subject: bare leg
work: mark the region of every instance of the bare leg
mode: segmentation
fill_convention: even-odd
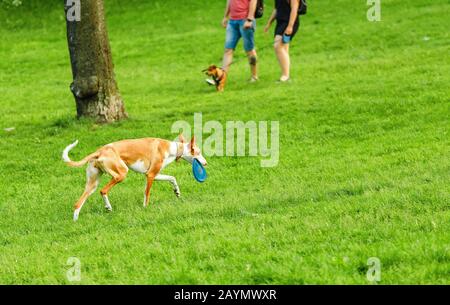
[[[176,196],[179,198],[181,194],[180,195],[180,190],[175,177],[167,175],[158,174],[155,178],[156,181],[167,181],[171,183],[173,188],[173,190]]]
[[[247,52],[247,54],[249,61],[252,77],[254,80],[258,79],[257,62],[257,55],[256,50],[252,50],[252,51]]]
[[[234,50],[232,49],[225,49],[224,56],[223,55],[222,69],[223,69],[228,73],[230,65],[231,65],[233,58],[233,54]]]
[[[290,78],[290,61],[289,48],[290,44],[282,44],[284,48],[286,60],[286,64],[285,71],[284,70],[283,75],[285,75],[286,80]]]
[[[101,174],[99,170],[91,163],[90,163],[87,168],[86,172],[87,176],[87,181],[84,192],[76,203],[74,207],[74,211],[73,218],[74,221],[77,221],[79,216],[79,212],[89,196],[95,191],[99,183],[100,174]]]
[[[274,46],[276,55],[281,69],[282,74],[280,80],[285,80],[289,79],[290,61],[288,50],[289,50],[289,45],[282,42],[282,36],[276,34],[275,39]]]

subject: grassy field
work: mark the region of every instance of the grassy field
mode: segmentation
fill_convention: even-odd
[[[449,0],[382,0],[382,22],[368,22],[366,0],[311,1],[310,10],[292,47],[293,81],[285,86],[276,83],[280,70],[270,46],[273,36],[262,32],[272,1],[257,29],[261,81],[250,85],[247,63],[240,43],[225,93],[218,94],[204,84],[201,70],[211,63],[220,64],[225,32],[220,26],[224,1],[122,1],[106,0],[108,24],[117,80],[131,119],[106,126],[75,118],[75,102],[69,90],[71,76],[61,1],[25,1],[21,8],[0,9],[0,283],[70,284],[66,277],[68,257],[78,257],[81,262],[81,284],[367,284],[367,258],[376,257],[381,261],[381,284],[450,283],[450,150],[449,121],[450,115]],[[208,181],[202,185],[193,180],[189,163],[171,165],[165,173],[176,175],[183,197],[177,200],[168,184],[156,181],[152,193],[152,204],[147,210],[142,207],[144,177],[133,173],[110,193],[113,213],[105,213],[100,195],[95,193],[85,205],[76,224],[72,220],[72,206],[82,192],[85,181],[85,169],[70,169],[61,160],[62,149],[77,138],[81,142],[70,155],[78,160],[100,146],[119,139],[145,137],[175,138],[170,129],[176,120],[193,121],[193,113],[202,111],[204,120],[280,121],[280,163],[274,168],[261,168],[259,157],[208,157]]]

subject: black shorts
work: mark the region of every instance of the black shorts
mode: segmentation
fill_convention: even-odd
[[[288,21],[281,20],[277,20],[274,34],[275,36],[278,35],[283,36],[284,33],[289,23]],[[293,39],[298,30],[300,23],[300,18],[298,18],[294,25],[292,34],[291,36],[291,40]]]

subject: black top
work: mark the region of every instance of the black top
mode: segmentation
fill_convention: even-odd
[[[284,21],[289,22],[291,10],[290,3],[291,0],[275,0],[275,7],[277,11],[276,18],[276,19],[280,21]],[[298,21],[299,20],[295,21],[298,22]]]

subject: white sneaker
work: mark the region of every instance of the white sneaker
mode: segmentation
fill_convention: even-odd
[[[276,82],[281,83],[285,83],[290,81],[290,77],[284,76],[283,76]]]
[[[212,79],[208,79],[204,80],[207,81],[205,82],[212,86],[216,86],[216,82]]]

